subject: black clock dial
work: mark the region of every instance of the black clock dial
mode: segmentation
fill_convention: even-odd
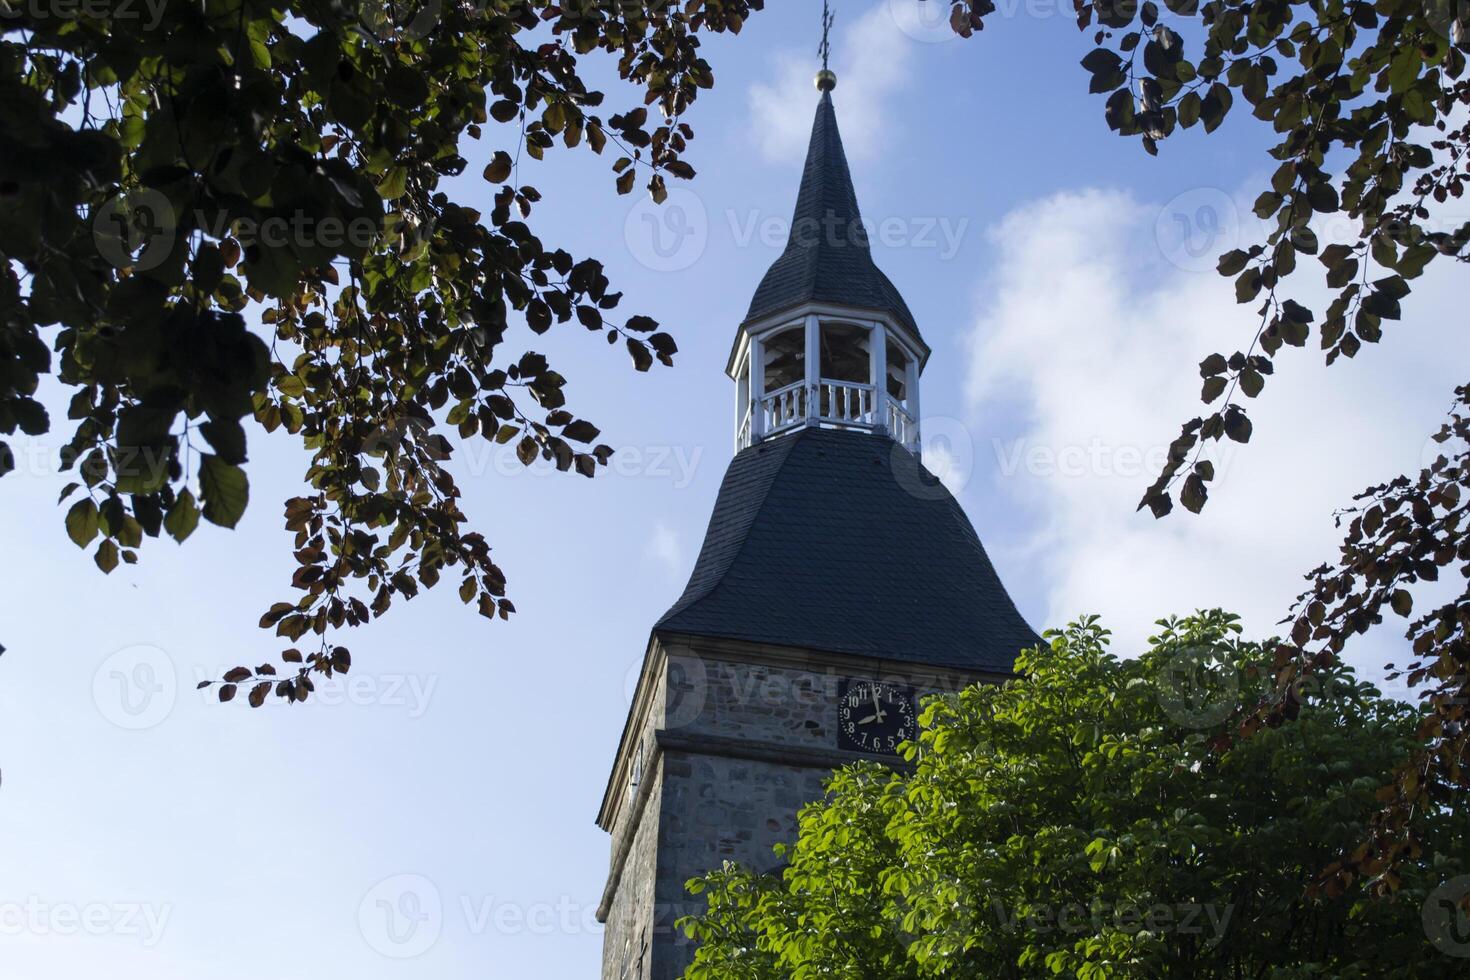
[[[915,693],[912,688],[866,680],[844,681],[839,693],[838,716],[838,747],[846,749],[879,753],[895,753],[902,742],[916,739],[918,731]]]

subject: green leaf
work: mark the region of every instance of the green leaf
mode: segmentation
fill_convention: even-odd
[[[68,535],[77,547],[86,548],[98,533],[98,509],[91,497],[79,501],[70,508],[65,519],[65,524]]]
[[[1262,286],[1262,277],[1260,271],[1255,269],[1248,269],[1239,276],[1236,281],[1235,291],[1237,302],[1242,303],[1251,302],[1259,293]]]
[[[403,195],[406,190],[408,172],[406,167],[398,166],[390,169],[378,186],[378,193],[384,200],[389,201],[395,200]]]
[[[1252,433],[1252,424],[1244,412],[1232,405],[1232,410],[1227,410],[1224,416],[1223,424],[1226,436],[1236,442],[1245,443],[1249,441]]]
[[[633,338],[627,338],[626,347],[632,359],[636,370],[642,372],[649,370],[653,361],[652,355],[644,345]]]
[[[1186,509],[1193,513],[1199,513],[1208,499],[1208,491],[1204,481],[1198,473],[1191,473],[1185,481],[1180,494],[1180,500]]]
[[[1239,249],[1233,249],[1220,257],[1216,270],[1223,276],[1229,277],[1237,275],[1247,266],[1250,257],[1247,252]]]
[[[117,567],[119,559],[119,551],[115,542],[110,539],[104,539],[99,545],[94,557],[94,561],[98,568],[108,574]]]
[[[494,153],[492,160],[485,168],[483,172],[484,179],[493,183],[502,183],[509,178],[512,172],[513,161],[509,154],[501,149]]]
[[[1264,384],[1264,378],[1258,371],[1247,368],[1239,374],[1239,384],[1243,393],[1253,398],[1260,394]]]
[[[1185,128],[1191,127],[1200,119],[1202,111],[1202,100],[1196,92],[1188,92],[1179,102],[1177,107],[1178,119],[1181,126]]]
[[[199,510],[193,494],[188,488],[183,488],[164,517],[164,528],[176,541],[183,542],[196,529],[199,519]]]
[[[228,463],[213,455],[202,454],[199,478],[203,502],[202,517],[217,525],[230,528],[235,527],[245,511],[248,501],[248,481],[245,473],[239,466]]]
[[[577,420],[568,424],[563,430],[563,435],[567,438],[580,442],[589,443],[596,439],[600,433],[599,429],[591,423],[585,420]]]

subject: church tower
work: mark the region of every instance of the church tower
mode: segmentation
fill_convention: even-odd
[[[692,960],[694,947],[673,922],[703,907],[684,884],[732,859],[761,872],[774,869],[773,844],[796,839],[796,811],[819,797],[830,771],[861,758],[903,765],[894,748],[916,734],[918,701],[927,693],[1011,677],[1016,653],[1038,639],[1014,607],[961,506],[921,464],[920,377],[930,353],[904,300],[871,256],[833,110],[834,75],[825,68],[816,80],[821,92],[787,246],[762,279],[737,334],[726,370],[735,384],[735,455],[723,481],[700,553],[685,592],[655,625],[597,821],[612,836],[611,863],[597,918],[606,924],[601,980],[675,980]]]

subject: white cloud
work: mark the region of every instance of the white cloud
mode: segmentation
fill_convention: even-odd
[[[887,2],[879,2],[845,28],[841,18],[836,22],[831,66],[840,81],[833,97],[846,150],[851,158],[873,157],[884,143],[884,127],[891,100],[910,76],[916,42],[899,28]],[[814,50],[786,50],[771,56],[771,82],[752,85],[749,93],[751,136],[766,159],[784,161],[803,159],[809,141],[814,99],[813,80],[817,66]]]
[[[1439,426],[1457,384],[1470,380],[1470,349],[1463,345],[1457,270],[1437,270],[1417,282],[1402,324],[1388,324],[1383,342],[1327,369],[1315,345],[1283,353],[1262,397],[1248,404],[1256,431],[1251,443],[1227,454],[1202,516],[1177,510],[1161,522],[1134,510],[1178,424],[1200,412],[1197,364],[1207,353],[1246,346],[1258,320],[1249,307],[1235,304],[1230,282],[1212,272],[1190,272],[1164,260],[1155,234],[1161,209],[1122,193],[1093,190],[1058,194],[1014,211],[992,232],[998,264],[971,339],[969,398],[973,410],[1010,403],[1023,424],[980,452],[979,473],[989,468],[1036,520],[1025,551],[1048,589],[1047,626],[1059,625],[1084,612],[1103,613],[1120,654],[1137,650],[1159,616],[1217,605],[1243,614],[1250,635],[1268,636],[1303,586],[1302,573],[1333,556],[1341,536],[1330,516],[1361,489],[1418,465],[1424,436]],[[1349,651],[1354,662],[1380,665],[1402,634],[1388,621],[1369,642]],[[1296,295],[1323,310],[1321,276],[1304,268]]]
[[[654,528],[645,549],[646,555],[663,565],[674,575],[684,572],[683,552],[678,534],[672,527],[660,522]]]

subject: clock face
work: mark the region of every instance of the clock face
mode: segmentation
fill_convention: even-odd
[[[877,753],[894,753],[902,742],[917,739],[918,731],[915,693],[912,688],[865,680],[850,680],[844,682],[839,693],[838,716],[838,744],[840,748]]]

